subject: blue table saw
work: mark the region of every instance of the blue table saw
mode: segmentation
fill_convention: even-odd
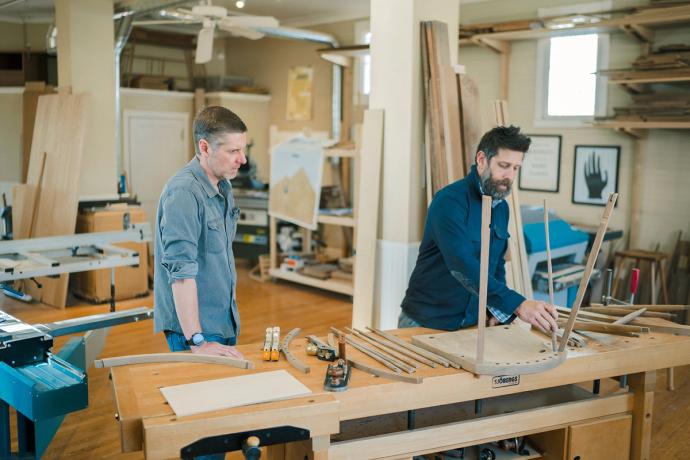
[[[574,301],[585,266],[580,263],[584,261],[589,239],[589,235],[585,232],[576,229],[553,212],[549,212],[549,230],[554,286],[554,301],[557,305],[570,307]],[[521,206],[521,213],[530,277],[532,281],[535,299],[549,302],[546,244],[544,221],[544,208],[533,206]],[[599,276],[599,270],[594,270],[592,274],[593,280]]]
[[[0,458],[40,458],[67,414],[88,407],[88,391],[86,369],[102,349],[108,329],[111,326],[152,318],[153,312],[150,308],[141,308],[96,315],[44,324],[30,325],[0,310]],[[10,406],[16,410],[17,424],[18,452],[11,453]],[[52,354],[53,337],[88,331],[84,336],[71,338],[56,354]]]

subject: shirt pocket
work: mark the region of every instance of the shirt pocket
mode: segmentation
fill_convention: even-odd
[[[501,255],[506,248],[508,241],[509,235],[506,229],[498,227],[492,227],[491,232],[490,255],[490,263],[491,273],[493,273],[493,270],[496,266],[499,260]]]
[[[223,227],[223,220],[220,218],[214,218],[207,221],[207,234],[206,241],[209,252],[217,253],[225,250],[226,240],[225,233]]]
[[[229,232],[229,241],[233,241],[236,234],[239,219],[240,215],[240,207],[233,207],[229,213],[229,220],[228,224]]]

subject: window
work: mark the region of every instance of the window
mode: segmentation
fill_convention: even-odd
[[[605,78],[595,74],[596,70],[608,68],[609,34],[575,33],[568,34],[567,29],[578,23],[590,22],[594,23],[607,16],[604,12],[610,11],[612,7],[610,0],[558,7],[538,8],[538,15],[545,19],[546,27],[562,31],[556,36],[539,40],[537,54],[535,127],[575,127],[606,113],[606,102],[607,90]]]
[[[575,126],[583,122],[592,120],[595,115],[604,115],[606,106],[606,84],[604,78],[594,74],[597,70],[605,67],[608,60],[608,46],[609,42],[607,34],[585,34],[554,37],[540,40],[538,47],[537,92],[536,115],[535,126]]]

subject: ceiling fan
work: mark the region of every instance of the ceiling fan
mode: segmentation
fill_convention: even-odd
[[[265,35],[257,29],[268,27],[279,27],[279,22],[271,16],[253,16],[249,15],[231,16],[225,7],[212,5],[211,0],[207,0],[191,9],[178,8],[174,10],[163,10],[158,14],[164,19],[134,21],[134,25],[192,24],[198,23],[202,24],[202,28],[198,31],[195,59],[195,63],[202,64],[210,61],[212,57],[214,34],[216,27],[233,35],[255,40]]]

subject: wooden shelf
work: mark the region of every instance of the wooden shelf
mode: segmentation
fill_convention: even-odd
[[[614,121],[593,122],[594,127],[618,129],[690,129],[690,121]]]
[[[343,294],[352,296],[354,291],[352,283],[342,280],[338,280],[332,279],[322,280],[303,275],[296,272],[290,272],[279,269],[271,269],[269,273],[271,277],[298,283]]]
[[[337,48],[326,48],[317,50],[321,57],[326,60],[340,66],[347,67],[351,66],[352,60],[354,58],[368,56],[370,52],[369,49],[369,45],[354,45],[350,46]]]
[[[337,216],[331,215],[319,214],[317,218],[317,222],[324,224],[337,225],[349,227],[355,227],[355,222],[354,217],[350,216]]]
[[[605,19],[597,23],[577,25],[563,29],[554,29],[542,28],[479,34],[459,40],[460,45],[487,45],[481,42],[485,40],[498,41],[511,41],[536,39],[554,36],[571,35],[577,33],[601,33],[615,31],[630,31],[630,29],[642,29],[647,27],[676,24],[690,22],[690,5],[681,5],[672,7],[649,9],[617,18]]]

